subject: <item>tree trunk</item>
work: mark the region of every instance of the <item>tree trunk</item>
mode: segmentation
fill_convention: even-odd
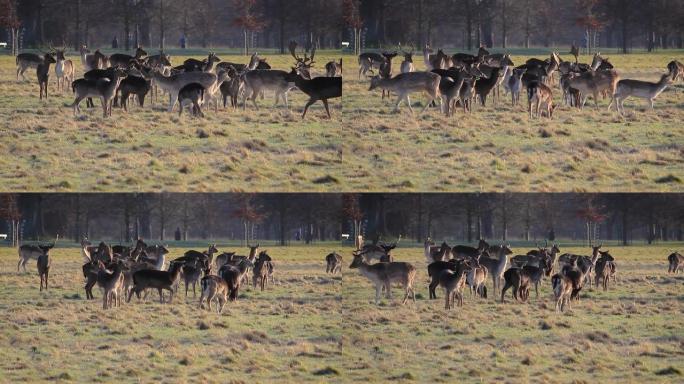
[[[473,49],[472,38],[472,11],[471,0],[466,0],[466,24],[467,44],[467,48],[469,52]]]
[[[502,48],[505,49],[507,48],[507,0],[502,0]]]
[[[531,36],[530,29],[531,29],[530,22],[530,7],[529,0],[525,0],[525,28],[524,26],[525,34],[525,38],[524,47],[529,49],[530,45],[530,34]]]
[[[164,242],[165,238],[166,219],[165,200],[165,196],[162,192],[162,194],[160,194],[159,211],[160,215],[159,214],[160,228],[160,241]]]
[[[159,13],[160,21],[160,41],[159,46],[161,51],[163,51],[165,47],[165,29],[164,8],[164,0],[160,0],[160,15]]]

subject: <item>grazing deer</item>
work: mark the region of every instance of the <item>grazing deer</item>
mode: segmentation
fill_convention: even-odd
[[[675,251],[668,256],[668,262],[669,264],[668,269],[668,273],[676,274],[680,271],[684,270],[684,257],[680,252]]]
[[[47,100],[48,96],[48,91],[49,75],[50,65],[57,62],[56,61],[53,55],[49,53],[46,53],[41,63],[37,65],[36,70],[36,75],[38,80],[40,97],[41,101],[44,95]]]
[[[487,268],[484,266],[475,266],[467,273],[466,278],[466,284],[470,287],[471,297],[474,292],[478,296],[482,298],[487,298],[487,289],[485,283],[487,278],[488,272]]]
[[[339,62],[333,61],[328,62],[325,66],[326,72],[326,76],[329,77],[341,77],[342,75],[342,57],[341,59],[340,57]]]
[[[292,71],[288,74],[287,81],[295,84],[297,88],[309,96],[309,99],[304,108],[302,119],[304,119],[310,106],[320,100],[323,102],[328,118],[331,118],[328,102],[329,99],[341,97],[342,93],[342,77],[319,77],[309,80],[305,79],[297,69],[292,68]]]
[[[439,284],[445,291],[445,309],[452,309],[454,305],[454,301],[457,299],[456,305],[461,306],[463,305],[463,296],[462,291],[466,281],[466,274],[471,271],[471,267],[467,260],[466,262],[459,263],[454,271],[447,269],[442,271],[439,276]]]
[[[413,72],[415,71],[415,67],[413,63],[413,51],[409,52],[403,52],[404,59],[401,64],[400,67],[400,72],[403,73]]]
[[[50,245],[20,245],[18,252],[19,256],[19,260],[17,266],[17,271],[19,272],[20,267],[23,268],[23,271],[26,272],[26,263],[32,259],[36,260],[42,255],[48,252],[52,248],[54,247],[54,244]]]
[[[622,115],[624,112],[624,100],[630,97],[642,98],[648,100],[651,111],[654,109],[654,100],[673,82],[671,74],[663,74],[659,82],[655,83],[637,80],[627,79],[621,80],[617,83],[617,87],[609,105],[609,109],[615,101],[617,111]]]
[[[563,312],[566,306],[570,307],[572,293],[573,291],[573,281],[569,278],[561,274],[555,274],[551,279],[554,296],[556,301],[555,308],[557,312]]]
[[[113,270],[110,272],[103,268],[98,271],[97,276],[97,284],[104,290],[103,299],[103,309],[113,308],[111,306],[119,306],[121,298],[120,298],[119,294],[124,285],[124,276],[123,272],[124,268],[122,261],[118,261],[113,264]],[[90,294],[92,298],[92,292]]]
[[[179,112],[179,118],[182,114],[182,112],[187,104],[190,108],[190,112],[192,116],[196,116],[205,117],[200,107],[204,102],[205,87],[198,83],[190,83],[181,88],[178,94]]]
[[[326,264],[326,273],[334,274],[341,271],[343,259],[341,255],[335,252],[333,252],[325,256]]]
[[[151,71],[151,77],[160,88],[169,94],[169,101],[168,112],[171,112],[178,100],[178,94],[183,87],[192,83],[198,83],[206,89],[209,89],[215,86],[218,79],[217,74],[202,72],[188,72],[180,73],[169,76],[165,76],[157,70]]]
[[[16,56],[15,60],[17,67],[16,76],[18,81],[20,75],[25,82],[27,78],[23,75],[25,71],[30,68],[36,68],[43,63],[43,57],[33,53],[21,53]]]
[[[201,295],[199,303],[200,310],[204,308],[205,297],[210,312],[211,310],[211,303],[215,298],[218,300],[219,304],[217,308],[217,313],[221,313],[225,303],[227,300],[228,289],[228,284],[223,277],[212,275],[202,277],[201,284]]]
[[[65,57],[65,49],[61,48],[56,50],[55,59],[56,61],[55,70],[57,89],[58,92],[62,92],[65,90],[66,84],[71,84],[74,79],[74,66],[72,60],[67,60]]]
[[[415,303],[415,294],[413,289],[413,285],[416,274],[416,270],[414,266],[405,262],[396,262],[378,263],[371,265],[365,262],[361,255],[355,254],[352,262],[349,268],[351,269],[358,268],[362,275],[369,279],[375,286],[376,293],[375,298],[375,303],[378,304],[380,300],[381,289],[385,288],[388,300],[392,298],[391,293],[391,286],[392,282],[399,282],[402,286],[405,292],[402,304],[406,303],[410,294]]]
[[[177,283],[183,268],[183,263],[171,263],[168,271],[162,271],[145,269],[138,271],[133,274],[133,281],[134,285],[128,295],[127,302],[129,302],[134,292],[140,300],[140,292],[141,292],[148,288],[157,288],[160,298],[160,303],[164,303],[162,292],[162,290],[168,290],[170,294],[169,302],[172,302],[174,289],[173,288]]]
[[[493,291],[496,295],[501,287],[500,283],[503,275],[509,264],[509,260],[512,253],[509,245],[502,245],[494,252],[491,253],[498,258],[480,257],[479,263],[485,266],[491,275],[493,282]]]
[[[375,53],[363,53],[359,55],[358,60],[359,66],[358,79],[360,79],[363,74],[365,77],[367,72],[374,72],[374,69],[380,69],[381,65],[385,63],[385,58],[381,54]]]
[[[52,247],[41,247],[42,254],[38,256],[37,261],[37,268],[40,279],[40,291],[42,291],[44,286],[46,291],[48,288],[48,282],[49,272],[51,264],[51,260],[49,252]]]
[[[533,118],[533,106],[536,110],[535,114],[538,119],[542,116],[542,108],[549,119],[553,118],[553,112],[555,108],[553,101],[553,97],[551,88],[544,84],[539,82],[532,82],[527,85],[528,103],[529,118]]]
[[[398,97],[394,107],[394,112],[398,112],[400,103],[405,100],[411,113],[413,113],[409,96],[412,92],[424,92],[428,94],[429,99],[421,111],[421,113],[425,111],[432,102],[440,96],[439,89],[439,85],[441,77],[437,74],[430,72],[412,72],[400,74],[393,78],[385,79],[375,75],[371,80],[369,91],[379,88],[397,93]]]
[[[303,58],[296,54],[297,42],[291,41],[288,46],[289,51],[293,58],[296,60],[295,67],[297,71],[303,78],[307,79],[311,79],[310,69],[315,63],[314,59],[316,49],[314,45],[311,50],[311,56],[309,57],[306,52]]]
[[[134,56],[129,55],[127,54],[117,53],[110,55],[109,60],[110,66],[115,67],[115,66],[126,67],[134,60],[143,60],[147,56],[147,52],[142,49],[139,45],[136,49]]]
[[[72,83],[72,89],[76,96],[74,101],[71,106],[74,110],[74,115],[77,116],[80,111],[79,103],[85,98],[90,97],[97,97],[101,99],[103,110],[103,117],[111,116],[112,102],[116,94],[116,90],[123,79],[127,76],[124,70],[119,69],[115,69],[111,78],[102,78],[98,80],[78,79]]]

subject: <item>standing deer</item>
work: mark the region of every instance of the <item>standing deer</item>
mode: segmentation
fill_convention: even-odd
[[[306,52],[303,57],[297,56],[296,50],[298,43],[292,40],[288,45],[289,51],[292,56],[296,61],[295,67],[297,71],[303,78],[307,79],[311,79],[310,69],[313,67],[315,55],[315,45],[311,50],[311,54],[310,58]]]
[[[512,251],[508,245],[502,245],[494,252],[492,252],[492,256],[496,256],[498,258],[480,257],[479,262],[487,268],[492,277],[493,283],[493,293],[498,293],[501,288],[500,282],[509,264],[509,259]]]
[[[431,102],[440,97],[439,85],[441,77],[438,74],[430,72],[410,72],[400,74],[393,78],[382,78],[378,76],[374,76],[371,80],[369,91],[379,88],[397,93],[398,97],[394,107],[394,112],[398,112],[401,101],[406,101],[409,110],[413,113],[409,96],[412,92],[424,92],[428,94],[429,99],[421,111],[421,113],[427,109]]]
[[[342,75],[342,57],[341,59],[340,57],[339,62],[333,61],[328,62],[325,66],[326,72],[326,76],[329,77],[341,77]]]
[[[102,78],[97,80],[79,79],[72,83],[72,89],[75,94],[75,100],[71,106],[74,111],[74,116],[81,112],[79,105],[84,98],[91,97],[97,97],[101,99],[103,110],[103,117],[111,116],[112,106],[112,102],[116,94],[116,90],[123,79],[127,76],[124,70],[119,69],[115,69],[111,78]]]
[[[413,63],[413,51],[410,52],[403,52],[404,59],[401,64],[400,69],[401,73],[415,72],[415,67]]]
[[[391,284],[396,281],[402,284],[405,294],[402,304],[406,303],[410,294],[415,303],[415,294],[413,289],[413,285],[416,274],[416,270],[414,266],[405,262],[396,262],[378,263],[371,265],[365,262],[361,255],[355,254],[350,269],[358,268],[360,272],[374,284],[376,289],[375,304],[379,304],[381,291],[384,287],[386,291],[388,299],[391,299]]]
[[[367,72],[374,72],[374,69],[380,69],[381,65],[385,62],[385,58],[380,54],[371,52],[369,53],[363,53],[359,55],[358,59],[359,67],[358,78],[360,79],[363,74],[365,77]]]
[[[55,71],[57,87],[57,91],[62,92],[66,89],[66,85],[72,83],[74,79],[74,66],[72,60],[65,59],[65,49],[61,48],[56,50],[56,54],[55,58],[56,60]]]
[[[41,247],[42,253],[37,259],[37,268],[40,279],[40,291],[42,291],[44,286],[46,291],[48,288],[48,282],[49,272],[51,264],[51,260],[49,252],[52,247]]]
[[[328,102],[329,99],[341,97],[342,93],[342,77],[319,77],[309,80],[305,79],[302,75],[296,68],[292,68],[292,71],[288,74],[287,81],[293,83],[303,92],[310,97],[304,108],[302,115],[303,120],[310,106],[320,100],[323,102],[328,118],[331,118]]]
[[[556,300],[555,308],[558,313],[564,311],[566,304],[569,308],[571,302],[571,298],[573,290],[573,281],[565,275],[561,274],[555,274],[551,279],[554,296]]]
[[[32,259],[36,260],[42,255],[48,252],[52,248],[54,247],[54,244],[50,245],[20,245],[18,252],[19,256],[19,260],[17,266],[17,271],[19,272],[20,267],[23,268],[23,271],[26,272],[26,263]]]
[[[556,106],[553,103],[553,97],[551,88],[540,82],[530,82],[527,87],[528,101],[528,107],[529,117],[533,118],[533,109],[537,108],[535,113],[537,118],[540,118],[542,114],[542,108],[550,120],[553,116],[553,112]]]
[[[441,272],[439,279],[439,285],[445,289],[445,309],[449,310],[449,309],[453,308],[455,299],[458,299],[457,303],[458,307],[463,305],[463,296],[462,291],[465,285],[467,272],[468,274],[471,269],[469,262],[465,261],[464,263],[459,263],[454,271],[447,269]]]
[[[182,112],[186,105],[189,106],[191,115],[196,116],[205,117],[200,107],[204,102],[205,89],[200,83],[190,83],[181,88],[178,93],[179,117],[182,115]]]
[[[46,53],[44,56],[42,63],[38,64],[36,70],[36,74],[38,81],[39,87],[40,99],[43,100],[43,94],[47,100],[48,96],[48,92],[49,76],[50,65],[57,62],[52,54]]]
[[[669,264],[668,269],[668,273],[677,274],[679,271],[684,270],[684,257],[681,253],[677,252],[672,252],[668,257],[668,262]]]
[[[126,54],[118,53],[112,54],[109,58],[110,66],[115,67],[115,66],[126,67],[134,60],[139,60],[143,61],[144,57],[147,56],[147,52],[142,49],[139,45],[136,49],[134,56]]]
[[[617,84],[617,88],[609,105],[609,109],[615,101],[617,111],[622,115],[624,112],[624,100],[630,97],[633,97],[645,99],[649,102],[650,109],[654,110],[654,100],[669,86],[673,83],[672,74],[663,74],[659,82],[655,83],[637,80],[628,79],[620,80]]]
[[[21,53],[17,55],[15,60],[17,68],[16,73],[16,77],[18,81],[21,74],[22,80],[26,81],[26,77],[24,75],[25,71],[30,68],[36,68],[43,62],[43,58],[37,54],[31,53]]]
[[[97,285],[104,289],[103,300],[103,309],[107,309],[113,306],[119,306],[121,299],[119,295],[124,285],[124,276],[123,271],[124,267],[122,261],[116,261],[113,266],[113,270],[110,272],[102,268],[97,275]],[[92,292],[90,294],[92,298]]]
[[[134,285],[128,295],[127,302],[129,302],[134,292],[140,300],[140,292],[141,292],[148,288],[157,288],[160,298],[160,303],[164,303],[162,290],[168,290],[170,293],[169,303],[173,298],[174,287],[178,280],[183,268],[183,263],[171,263],[168,271],[162,271],[146,269],[138,271],[133,274],[133,281]]]
[[[343,260],[342,256],[335,252],[332,252],[325,257],[326,263],[326,273],[334,274],[341,271],[342,264]]]

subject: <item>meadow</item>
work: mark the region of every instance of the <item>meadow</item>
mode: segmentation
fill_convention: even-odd
[[[51,69],[49,100],[39,100],[35,69],[26,71],[27,81],[16,81],[15,58],[0,55],[0,153],[4,154],[0,160],[0,184],[3,190],[22,191],[203,191],[330,191],[338,189],[341,163],[340,137],[341,99],[331,100],[332,121],[328,119],[320,102],[310,108],[305,120],[301,120],[301,113],[308,97],[297,89],[289,93],[290,109],[283,106],[274,107],[273,92],[267,91],[258,111],[250,106],[243,110],[205,108],[205,119],[192,118],[187,113],[179,118],[177,112],[167,114],[168,96],[163,95],[154,103],[148,95],[144,109],[134,105],[128,113],[116,108],[111,118],[103,119],[99,101],[90,109],[81,104],[82,116],[75,118],[70,105],[74,99],[70,89],[62,93],[56,93],[54,65]],[[290,55],[278,55],[266,52],[261,54],[276,69],[289,70],[295,61]],[[325,75],[325,62],[339,59],[339,52],[323,51],[317,53],[313,76]],[[184,52],[172,51],[172,64],[179,65],[188,57],[206,58],[206,49]],[[249,58],[231,51],[217,50],[217,55],[224,61],[247,62]],[[76,79],[82,74],[80,57],[72,52],[68,57],[76,64]]]
[[[199,296],[185,298],[183,284],[171,304],[159,304],[156,292],[144,303],[134,299],[113,310],[102,310],[102,295],[98,288],[94,290],[96,300],[85,300],[82,260],[78,248],[58,248],[52,251],[53,260],[49,291],[39,292],[35,260],[26,265],[30,273],[16,272],[16,249],[0,248],[0,346],[0,382],[7,383],[47,381],[64,382],[192,382],[215,383],[268,382],[328,382],[338,377],[341,348],[340,320],[341,308],[341,275],[326,275],[324,256],[337,247],[321,246],[293,247],[264,247],[274,259],[276,284],[263,291],[242,287],[238,302],[227,302],[222,315],[197,308]],[[169,257],[180,257],[187,249],[172,248]],[[245,249],[218,245],[221,251]]]
[[[459,108],[452,117],[446,117],[433,107],[420,116],[419,111],[427,100],[424,95],[411,95],[415,114],[411,115],[404,104],[399,113],[391,113],[397,96],[382,100],[380,89],[369,92],[370,79],[358,77],[358,63],[356,57],[347,57],[345,62],[343,95],[345,135],[342,142],[345,166],[341,178],[351,190],[378,191],[387,190],[410,191],[611,191],[681,191],[684,178],[682,165],[684,138],[684,107],[683,86],[680,81],[657,98],[653,112],[641,99],[629,99],[625,102],[626,114],[622,118],[615,110],[607,111],[609,99],[599,100],[600,109],[595,109],[591,99],[582,111],[560,104],[561,93],[557,85],[553,90],[557,106],[553,120],[528,118],[525,95],[520,106],[512,107],[510,98],[501,89],[501,98],[495,101],[489,98],[486,107],[476,105],[472,114],[466,114]],[[682,60],[682,51],[660,51],[652,54],[640,53],[625,55],[605,53],[622,78],[657,81],[666,70],[667,63],[674,59]],[[517,66],[531,57],[547,58],[549,54],[544,50],[526,51],[513,49],[512,60]],[[413,60],[417,70],[424,70],[422,53],[416,53]],[[402,58],[401,54],[393,60],[394,74],[398,73]],[[570,60],[566,49],[560,49],[562,59]],[[580,62],[591,62],[591,56],[580,56]]]
[[[426,263],[421,248],[400,248],[393,253],[395,260],[410,261],[417,269],[416,287],[417,301],[401,306],[402,291],[395,287],[393,301],[384,298],[378,307],[374,303],[374,289],[369,281],[356,270],[344,270],[343,299],[343,361],[347,380],[359,382],[479,382],[534,383],[645,382],[658,383],[681,382],[684,369],[681,364],[684,348],[684,275],[667,275],[667,254],[680,245],[608,247],[618,264],[618,284],[610,286],[607,292],[591,288],[583,290],[580,301],[572,303],[572,309],[556,314],[549,279],[543,281],[538,300],[532,291],[528,303],[515,303],[508,292],[505,305],[491,291],[491,277],[487,282],[490,297],[486,299],[472,298],[466,288],[464,306],[448,311],[444,310],[444,291],[438,287],[436,300],[428,300]],[[587,248],[561,246],[561,252],[588,253]],[[526,252],[528,247],[513,248],[514,254]]]

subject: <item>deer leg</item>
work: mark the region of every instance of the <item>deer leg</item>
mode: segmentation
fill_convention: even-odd
[[[328,101],[327,99],[322,99],[322,101],[324,105],[328,118],[329,119],[331,119],[331,114],[329,110],[329,106]]]
[[[158,288],[158,291],[160,299],[160,303],[162,303],[163,305],[164,300],[163,302],[163,297],[162,288]]]
[[[313,98],[312,98],[310,99],[309,99],[304,108],[304,110],[302,115],[302,119],[304,119],[309,107],[317,101]]]
[[[377,284],[376,282],[376,289],[375,302],[376,306],[378,303],[379,305],[381,292],[383,285],[379,284]]]
[[[411,114],[415,113],[414,112],[411,105],[411,102],[409,94],[408,93],[404,96],[408,107]]]

